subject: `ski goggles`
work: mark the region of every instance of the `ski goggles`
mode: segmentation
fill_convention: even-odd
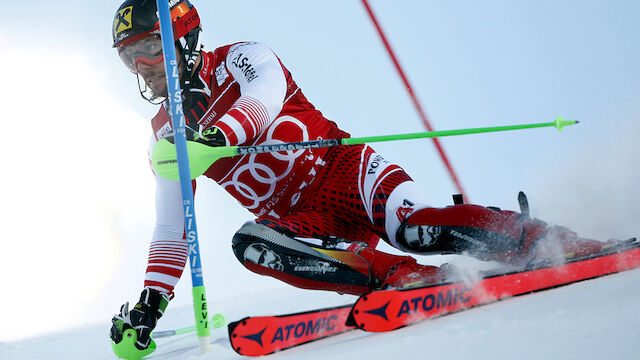
[[[138,66],[140,63],[152,66],[160,63],[164,60],[162,48],[162,42],[159,35],[153,35],[141,39],[130,44],[118,47],[118,53],[121,59],[130,71],[136,74],[138,73]]]

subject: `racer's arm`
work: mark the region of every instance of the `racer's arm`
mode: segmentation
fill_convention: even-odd
[[[277,57],[266,45],[252,42],[234,44],[230,49],[226,59],[226,67],[239,84],[241,95],[228,112],[216,122],[215,127],[219,128],[227,139],[227,145],[241,145],[249,143],[263,132],[275,119],[281,111],[284,103],[287,87],[287,82],[284,71]]]
[[[138,302],[133,308],[129,309],[129,302],[121,306],[120,312],[112,318],[112,326],[110,330],[110,337],[115,344],[121,343],[125,330],[134,329],[137,334],[136,348],[140,350],[147,348],[151,341],[150,334],[163,314],[173,294],[173,290],[179,279],[185,266],[187,258],[187,240],[183,237],[184,231],[184,218],[181,210],[182,206],[180,186],[179,182],[167,180],[156,175],[156,224],[149,252],[148,265],[146,272],[144,286]],[[155,138],[152,137],[151,145],[155,144]]]
[[[183,271],[188,257],[188,245],[184,235],[184,218],[180,182],[165,179],[156,174],[156,223],[149,251],[148,266],[146,272],[144,285],[164,293],[171,294]]]

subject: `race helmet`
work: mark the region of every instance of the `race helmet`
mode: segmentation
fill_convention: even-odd
[[[160,28],[157,10],[156,0],[126,0],[118,9],[115,15],[112,29],[113,47],[117,49],[121,59],[130,71],[137,75],[140,92],[144,99],[156,104],[165,100],[167,94],[156,94],[147,84],[138,71],[139,64],[155,65],[163,61],[162,45],[160,37]],[[188,0],[169,0],[170,11],[178,55],[178,64],[181,68],[181,80],[183,90],[189,87],[191,74],[201,47],[199,39],[200,25],[200,19],[196,9]],[[182,56],[184,61],[179,60]]]

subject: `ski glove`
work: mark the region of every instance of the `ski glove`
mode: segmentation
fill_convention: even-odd
[[[110,338],[117,344],[122,340],[124,331],[128,329],[134,329],[137,334],[136,348],[143,350],[147,348],[151,341],[150,334],[157,324],[157,320],[161,317],[169,302],[169,295],[157,291],[146,286],[141,294],[139,302],[130,311],[128,302],[122,305],[120,312],[112,318],[112,326],[110,332]]]
[[[213,147],[225,146],[229,145],[227,139],[223,132],[216,126],[213,126],[206,129],[202,129],[199,133],[200,139],[195,140],[197,141]]]
[[[200,132],[196,131],[189,127],[185,127],[186,137],[187,141],[193,141],[197,142],[213,147],[227,146],[228,144],[226,137],[220,129],[214,126],[206,129],[200,129]],[[174,138],[173,133],[166,137],[166,138],[170,143],[174,144]]]

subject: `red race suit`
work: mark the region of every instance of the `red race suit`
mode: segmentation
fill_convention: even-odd
[[[243,206],[258,217],[257,221],[269,226],[284,229],[301,236],[325,236],[332,235],[376,245],[380,237],[387,239],[385,227],[397,228],[402,218],[384,214],[389,192],[404,182],[408,192],[413,192],[413,183],[400,167],[389,163],[367,146],[349,146],[246,155],[219,159],[203,174],[218,183]],[[192,87],[185,97],[184,103],[187,126],[200,130],[215,126],[225,134],[229,145],[257,145],[350,137],[348,133],[339,129],[335,123],[327,119],[307,100],[287,69],[267,46],[253,42],[244,42],[218,48],[212,52],[203,52]],[[156,176],[157,187],[156,202],[157,221],[150,250],[145,285],[170,293],[182,274],[187,258],[187,244],[183,237],[184,225],[179,184]],[[172,132],[171,123],[164,105],[152,120],[153,134],[151,145]],[[396,200],[400,205],[406,196],[398,195]]]

